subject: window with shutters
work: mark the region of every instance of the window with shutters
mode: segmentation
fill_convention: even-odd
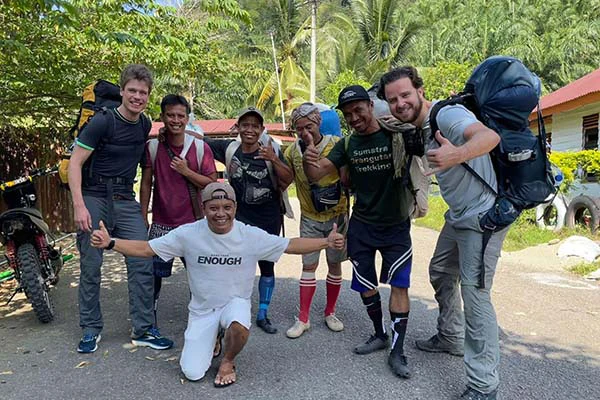
[[[582,126],[583,149],[588,150],[592,149],[593,150],[598,149],[599,127],[599,113],[589,115],[583,117]]]

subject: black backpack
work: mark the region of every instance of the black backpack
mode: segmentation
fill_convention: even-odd
[[[431,134],[434,135],[438,128],[436,118],[441,108],[448,105],[461,104],[474,113],[478,120],[499,134],[501,141],[490,153],[497,179],[497,191],[465,163],[462,165],[498,197],[494,212],[489,213],[481,221],[482,229],[497,231],[511,224],[523,210],[533,208],[547,201],[556,191],[550,164],[547,155],[547,142],[542,118],[538,109],[538,135],[534,135],[529,126],[529,116],[538,104],[540,92],[540,82],[538,77],[527,69],[521,61],[511,57],[493,56],[484,61],[474,69],[462,92],[437,103],[432,108],[430,115]]]
[[[515,58],[503,56],[494,56],[487,59],[477,66],[468,80],[462,92],[433,105],[430,115],[431,136],[438,130],[436,118],[441,108],[448,105],[461,104],[474,113],[478,120],[500,135],[500,143],[490,153],[497,179],[497,191],[467,164],[462,164],[467,171],[475,176],[485,187],[496,195],[496,203],[478,222],[483,231],[482,263],[487,244],[493,233],[507,227],[515,221],[523,210],[533,208],[540,204],[550,201],[556,192],[555,183],[547,153],[546,134],[539,106],[537,114],[538,135],[534,135],[529,126],[529,115],[539,104],[541,89],[539,78],[525,67],[522,62]],[[485,287],[485,268],[481,268],[478,287]]]

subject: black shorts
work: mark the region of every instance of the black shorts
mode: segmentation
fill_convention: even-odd
[[[355,218],[351,218],[348,229],[347,240],[348,256],[353,265],[352,289],[361,293],[377,288],[378,284],[377,273],[375,265],[375,252],[380,251],[383,260],[379,282],[389,284],[394,287],[406,288],[410,287],[410,275],[412,264],[412,247],[410,235],[410,219],[394,226],[379,226],[363,222]]]

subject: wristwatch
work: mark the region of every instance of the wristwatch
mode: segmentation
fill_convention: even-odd
[[[111,238],[109,244],[106,248],[106,250],[112,250],[114,247],[116,242],[114,238]]]

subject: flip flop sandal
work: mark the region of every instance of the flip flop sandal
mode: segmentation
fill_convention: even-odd
[[[218,351],[215,353],[213,348],[213,359],[218,357],[221,355],[223,346],[222,343],[224,333],[221,329],[218,334],[217,339],[215,345],[216,348],[218,342]]]
[[[236,369],[234,365],[232,368],[232,372],[228,374],[224,375],[227,376],[233,374],[235,375],[235,380],[232,381],[227,383],[217,383],[215,380],[214,385],[214,387],[217,388],[223,388],[231,385],[237,382],[237,378]],[[220,378],[223,379],[223,377]]]

